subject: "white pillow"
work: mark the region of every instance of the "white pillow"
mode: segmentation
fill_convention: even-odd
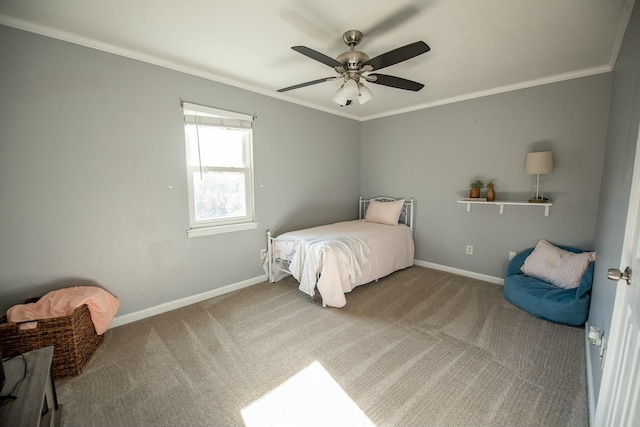
[[[401,210],[404,204],[404,199],[396,200],[398,201],[381,202],[374,199],[370,199],[364,220],[370,222],[391,225],[397,225]]]
[[[567,251],[557,247],[545,240],[540,240],[530,255],[526,258],[521,271],[530,276],[538,278],[563,288],[574,288],[579,286],[580,282],[590,263],[594,261],[596,253],[592,252],[575,253]]]

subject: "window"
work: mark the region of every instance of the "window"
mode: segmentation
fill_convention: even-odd
[[[231,231],[243,230],[258,227],[254,222],[253,207],[252,132],[252,116],[187,103],[183,103],[185,126],[186,157],[189,198],[190,227],[189,236],[193,237]]]

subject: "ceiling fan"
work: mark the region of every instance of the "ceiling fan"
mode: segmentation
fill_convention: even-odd
[[[423,41],[415,42],[395,49],[375,57],[371,58],[363,52],[354,49],[361,42],[363,35],[359,30],[348,30],[343,35],[343,40],[351,49],[341,54],[335,59],[304,46],[292,46],[293,50],[333,68],[339,75],[315,80],[280,89],[276,92],[283,92],[333,80],[343,79],[344,82],[333,97],[333,101],[342,106],[350,105],[356,98],[361,105],[372,99],[373,94],[361,81],[361,80],[386,86],[411,91],[419,91],[425,86],[417,82],[398,77],[371,72],[408,60],[429,51],[430,47]]]

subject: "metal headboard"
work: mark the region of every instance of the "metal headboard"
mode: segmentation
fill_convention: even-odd
[[[400,213],[398,222],[409,226],[413,232],[414,199],[410,198],[408,201],[406,198]],[[359,219],[363,219],[367,209],[369,202],[373,199],[379,202],[390,202],[400,200],[398,199],[384,196],[374,197],[370,199],[365,199],[361,196],[359,196]]]

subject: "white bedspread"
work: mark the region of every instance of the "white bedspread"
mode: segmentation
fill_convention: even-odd
[[[355,283],[358,277],[362,276],[362,268],[368,261],[370,249],[363,239],[337,236],[335,237],[318,238],[306,240],[295,237],[298,241],[297,249],[291,262],[290,269],[292,274],[300,283],[300,290],[313,296],[317,278],[321,270],[327,252],[333,252],[344,263],[349,275],[351,283]]]
[[[346,303],[345,294],[357,286],[376,280],[393,272],[413,265],[414,245],[410,228],[405,225],[392,226],[356,220],[336,223],[282,234],[275,239],[273,250],[276,258],[285,259],[291,262],[290,269],[292,274],[300,283],[299,289],[313,297],[316,284],[324,304],[335,307],[343,307]]]

